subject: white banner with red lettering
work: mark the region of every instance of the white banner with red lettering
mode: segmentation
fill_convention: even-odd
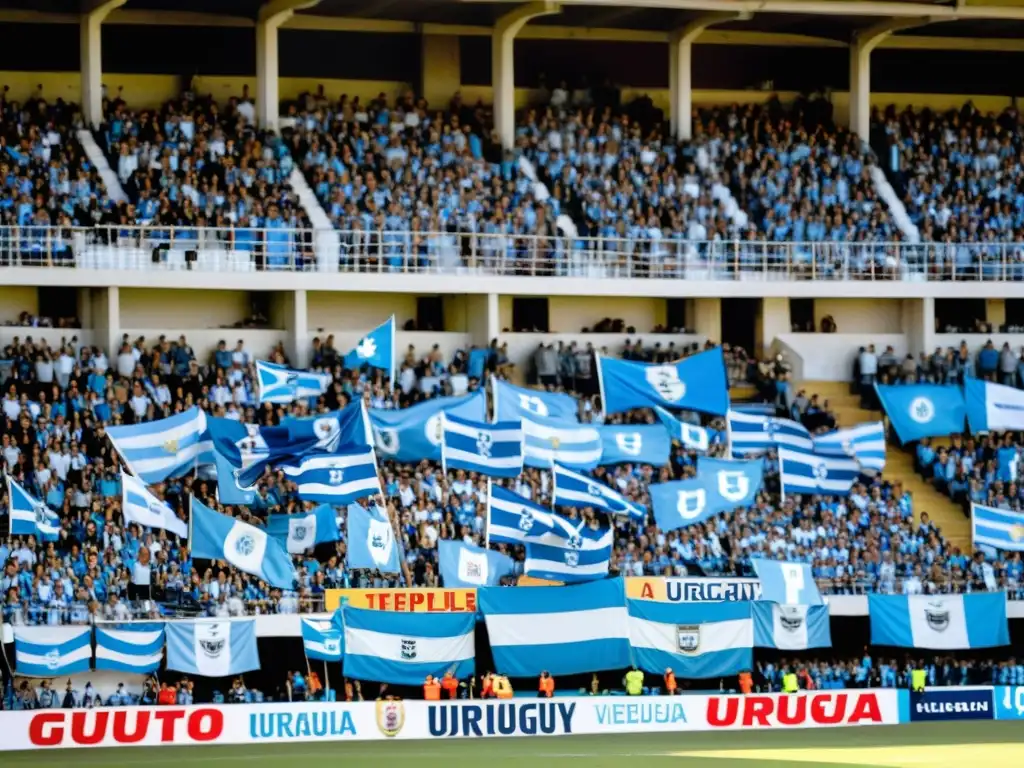
[[[805,728],[897,724],[899,720],[896,690],[808,691],[789,696],[780,694],[655,697],[558,697],[548,700],[522,698],[500,701],[313,703],[164,707],[138,707],[0,712],[0,751],[50,748],[280,743],[322,741],[461,738],[515,736],[702,731],[747,728]]]

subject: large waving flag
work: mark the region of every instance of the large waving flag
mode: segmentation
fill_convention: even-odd
[[[594,508],[612,515],[624,515],[639,520],[645,520],[647,512],[646,507],[625,497],[605,484],[596,480],[592,477],[578,473],[556,464],[553,473],[552,505],[573,508]]]
[[[342,613],[339,608],[328,620],[301,617],[301,630],[305,654],[308,659],[326,661],[341,661],[344,653],[344,629],[342,621]]]
[[[517,420],[527,417],[537,417],[555,419],[572,422],[578,421],[579,406],[576,398],[564,393],[548,392],[544,390],[519,387],[502,380],[492,377],[491,384],[494,400],[496,420]]]
[[[870,422],[853,427],[840,429],[814,438],[813,452],[819,455],[854,458],[864,472],[879,473],[884,470],[886,451],[885,429],[882,422]]]
[[[394,372],[396,351],[395,336],[395,320],[394,315],[363,337],[352,351],[344,356],[344,366],[349,369],[358,369],[365,365],[388,371],[390,379],[393,383],[395,379]]]
[[[857,481],[861,473],[859,463],[854,459],[818,455],[812,452],[802,452],[781,447],[779,451],[780,479],[782,495],[801,494],[837,496],[846,496]]]
[[[16,625],[14,629],[15,649],[15,669],[19,676],[38,678],[52,678],[88,672],[92,655],[91,642],[91,627],[37,627]]]
[[[766,453],[785,447],[808,451],[813,450],[813,441],[808,430],[798,422],[773,416],[744,413],[731,409],[727,416],[727,420],[731,442],[731,452],[734,457],[741,457]]]
[[[10,533],[15,536],[26,535],[36,536],[43,541],[58,541],[61,524],[58,516],[41,501],[34,498],[19,484],[8,475],[7,484],[10,520]]]
[[[140,478],[149,486],[192,470],[201,463],[212,463],[212,444],[207,431],[207,418],[205,412],[196,406],[164,419],[125,426],[107,427],[106,432],[116,450],[133,475]]]
[[[1024,514],[976,504],[971,504],[972,540],[976,547],[983,546],[1002,551],[1013,551],[1024,552]]]
[[[521,421],[505,421],[491,424],[464,419],[442,412],[442,469],[446,474],[449,469],[461,469],[493,477],[514,478],[523,471],[523,430]]]
[[[945,436],[963,432],[966,415],[964,396],[960,388],[952,385],[919,384],[885,385],[876,384],[875,389],[893,428],[902,443],[915,441],[925,437]]]
[[[141,480],[121,471],[122,497],[122,511],[125,521],[138,524],[146,528],[164,529],[182,538],[188,537],[188,524],[178,517],[167,503],[156,498]]]
[[[95,670],[106,670],[140,674],[150,674],[158,670],[162,661],[165,643],[165,632],[162,626],[154,629],[123,629],[115,630],[96,627]]]
[[[489,485],[487,509],[487,538],[490,543],[520,543],[530,540],[537,540],[555,530],[556,523],[554,514],[527,499],[496,485]]]
[[[655,519],[659,528],[668,531],[700,523],[718,514],[753,504],[763,484],[764,464],[762,459],[739,461],[718,460],[701,457],[698,462],[698,474],[694,478],[651,485],[649,489]]]
[[[828,605],[786,605],[765,601],[752,602],[754,629],[754,646],[789,651],[832,646],[831,640]]]
[[[496,668],[500,673],[513,677],[535,677],[545,670],[556,676],[627,668],[631,663],[624,579],[607,579],[577,586],[522,589],[497,587],[480,589],[477,594],[479,609],[485,619]]]
[[[289,554],[301,554],[318,545],[339,540],[340,534],[335,511],[329,504],[323,504],[308,513],[290,514],[272,514],[267,517],[267,533],[280,542],[284,542]]]
[[[218,497],[219,504],[228,505],[249,506],[255,502],[257,494],[254,486],[244,487],[239,484],[234,468],[218,451],[213,451],[216,474]]]
[[[761,586],[761,596],[763,600],[784,605],[803,605],[814,606],[823,605],[824,601],[814,579],[811,567],[808,563],[752,558],[751,561]]]
[[[344,505],[359,499],[382,495],[374,450],[370,445],[330,454],[314,454],[303,457],[298,465],[281,465],[281,469],[289,479],[297,485],[300,498],[307,501]]]
[[[671,437],[662,425],[603,425],[598,428],[602,443],[601,465],[634,464],[643,464],[659,467],[668,463],[671,450]]]
[[[348,508],[347,533],[347,564],[349,569],[365,569],[376,570],[386,573],[397,573],[401,571],[401,549],[395,538],[393,529],[387,514],[375,506],[367,509],[357,504],[350,504]]]
[[[548,419],[523,416],[522,427],[525,435],[524,462],[526,466],[538,468],[551,468],[556,462],[577,469],[592,469],[600,463],[602,451],[602,441],[599,431],[594,427],[564,420]]]
[[[869,594],[868,599],[871,639],[871,644],[937,650],[957,650],[1004,646],[1010,643],[1006,607],[1006,593],[1000,592],[953,595],[891,595]]]
[[[262,361],[256,361],[257,385],[257,403],[266,403],[287,404],[303,398],[317,397],[326,392],[332,381],[332,374],[290,369],[284,366]]]
[[[342,608],[344,628],[344,669],[346,677],[405,685],[421,685],[428,674],[439,678],[449,671],[458,679],[463,680],[475,674],[475,613],[411,613],[358,609],[345,604]]]
[[[966,416],[972,432],[978,433],[1001,430],[1024,431],[1024,390],[970,377],[964,379],[964,396],[966,407]]]
[[[374,443],[380,457],[403,463],[418,463],[423,460],[441,461],[442,428],[441,423],[442,411],[461,418],[478,422],[486,421],[486,394],[483,388],[469,394],[459,397],[433,398],[405,409],[391,410],[372,409],[369,413],[373,431]]]
[[[700,453],[707,453],[716,440],[716,434],[713,430],[679,420],[674,415],[664,408],[656,406],[654,411],[672,439],[688,450]]]
[[[636,665],[646,672],[660,675],[669,667],[681,678],[702,679],[736,674],[753,666],[754,627],[749,602],[743,601],[663,603],[630,599],[628,603],[630,641]]]
[[[191,503],[191,534],[190,543],[192,554],[195,558],[216,560],[224,560],[244,572],[257,576],[276,588],[293,589],[296,573],[290,557],[283,547],[263,530],[221,514],[208,508],[193,496]]]
[[[169,622],[165,625],[167,642],[167,669],[197,676],[216,678],[222,678],[260,669],[260,664],[256,636],[255,619],[225,621],[199,619],[192,621],[181,620]]]
[[[575,583],[605,578],[608,574],[614,539],[614,532],[612,528],[594,529],[582,522],[577,522],[555,515],[555,528],[553,532],[525,542],[526,552],[524,571],[527,575],[542,579],[571,583]]]
[[[497,586],[502,578],[512,573],[514,569],[512,558],[495,551],[474,546],[461,541],[438,540],[438,557],[440,574],[445,588]]]
[[[597,356],[597,365],[601,396],[605,413],[618,413],[639,408],[659,406],[670,408],[698,411],[721,416],[726,414],[729,408],[729,390],[722,347],[718,347],[669,364],[651,364]]]

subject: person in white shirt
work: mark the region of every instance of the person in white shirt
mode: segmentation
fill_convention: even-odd
[[[3,399],[3,411],[5,416],[10,420],[16,422],[20,414],[22,407],[19,398],[15,393],[11,392]]]
[[[51,384],[54,379],[54,365],[48,350],[44,350],[36,355],[35,365],[36,379],[41,384]]]
[[[149,408],[152,402],[148,395],[146,395],[139,382],[135,382],[132,395],[129,404],[135,416],[136,423],[143,420],[147,417]]]
[[[249,365],[250,355],[244,348],[244,341],[240,338],[237,342],[236,347],[232,352],[232,363],[244,368]]]
[[[126,341],[122,346],[117,358],[116,365],[117,374],[122,378],[130,378],[135,368],[136,361],[129,345]]]

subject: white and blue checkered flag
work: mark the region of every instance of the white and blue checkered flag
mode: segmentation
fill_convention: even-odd
[[[625,515],[637,520],[646,519],[647,509],[643,505],[629,500],[613,489],[591,477],[568,469],[556,464],[553,473],[553,494],[552,503],[556,506],[575,508],[591,508],[600,510],[612,515]]]
[[[257,385],[257,403],[288,404],[300,399],[320,396],[326,392],[332,381],[332,374],[290,369],[284,366],[264,361],[256,361]]]
[[[524,460],[524,435],[521,421],[508,421],[489,424],[465,419],[442,412],[442,469],[446,474],[449,469],[461,469],[493,477],[513,478],[521,474]]]
[[[200,464],[213,464],[213,444],[207,432],[207,424],[205,412],[196,406],[164,419],[125,426],[107,427],[106,432],[116,450],[133,475],[141,479],[148,485],[155,485],[170,477],[175,477],[190,471]]]
[[[771,416],[746,413],[730,410],[727,416],[728,429],[733,457],[738,458],[766,453],[784,447],[805,451],[813,451],[814,444],[809,431],[801,424],[795,421]]]
[[[107,629],[96,627],[95,670],[106,670],[142,674],[149,674],[158,670],[162,661],[165,643],[165,632],[161,625],[156,629]]]
[[[825,456],[850,457],[855,458],[864,472],[877,473],[884,471],[886,454],[886,438],[884,425],[881,421],[860,424],[854,427],[843,428],[813,438],[814,452]]]
[[[56,513],[51,510],[41,501],[34,498],[19,484],[8,476],[7,484],[10,520],[10,533],[15,536],[24,535],[36,536],[43,541],[57,541],[60,533],[60,520]]]
[[[342,621],[342,613],[340,609],[334,612],[330,619],[301,618],[301,629],[305,653],[308,659],[327,661],[341,661],[344,653],[344,629]]]
[[[255,626],[255,619],[240,619],[225,621],[199,619],[192,621],[171,621],[166,624],[167,652],[167,669],[197,676],[216,678],[226,677],[260,669]]]
[[[859,463],[855,459],[823,456],[810,452],[779,448],[780,478],[783,498],[790,494],[803,494],[833,496],[846,496],[861,475]]]
[[[374,450],[371,445],[329,454],[316,454],[303,457],[297,465],[281,465],[281,470],[297,485],[300,498],[306,501],[343,505],[362,499],[382,494]]]
[[[92,655],[91,642],[91,627],[16,626],[14,631],[15,649],[15,671],[24,677],[50,678],[88,672]]]
[[[279,589],[293,589],[296,573],[290,557],[283,547],[263,530],[238,520],[228,517],[208,508],[193,496],[191,500],[191,530],[190,543],[193,557],[201,559],[223,560],[244,572],[254,575]]]

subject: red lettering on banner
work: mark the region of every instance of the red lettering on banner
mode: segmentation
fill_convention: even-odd
[[[92,720],[94,720],[91,733],[86,734],[86,720],[89,719],[86,712],[75,712],[72,717],[71,732],[71,739],[75,744],[90,745],[100,743],[105,735],[109,713],[105,711],[94,711]]]
[[[187,726],[189,739],[198,742],[211,741],[219,737],[223,731],[223,713],[219,710],[210,708],[195,711],[190,715]]]
[[[466,612],[476,612],[477,608],[475,603],[476,593],[475,591],[471,591],[466,593]]]
[[[185,717],[185,711],[180,710],[159,710],[154,713],[154,719],[162,724],[161,729],[161,742],[174,742],[175,722]]]
[[[33,746],[45,747],[137,744],[145,741],[159,727],[158,741],[164,743],[210,742],[218,739],[224,732],[224,716],[221,710],[214,708],[203,708],[188,712],[183,709],[165,709],[155,710],[141,709],[89,710],[70,712],[42,712],[33,716],[28,728],[29,741]],[[184,719],[185,733],[181,733],[176,723]]]
[[[150,718],[150,712],[143,710],[138,711],[135,720],[135,729],[129,734],[126,728],[129,710],[116,710],[113,714],[113,737],[116,742],[127,744],[136,743],[144,739],[147,732]]]
[[[709,697],[707,701],[706,717],[708,725],[715,728],[742,726],[747,727],[805,727],[884,722],[877,693],[866,691],[856,693],[810,692],[793,695],[782,694],[753,696]]]
[[[61,743],[63,736],[63,725],[65,717],[64,713],[42,713],[34,716],[29,724],[29,737],[30,743],[36,746],[56,746]]]

